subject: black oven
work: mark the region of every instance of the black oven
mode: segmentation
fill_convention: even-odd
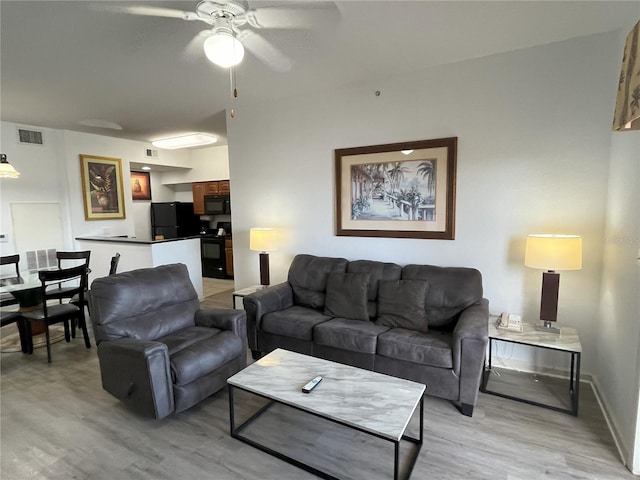
[[[202,273],[203,277],[218,278],[226,278],[225,237],[209,236],[201,236],[201,251]]]
[[[205,195],[204,198],[205,214],[209,215],[226,214],[231,214],[230,199],[230,195]]]

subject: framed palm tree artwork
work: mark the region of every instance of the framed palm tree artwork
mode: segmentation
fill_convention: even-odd
[[[85,220],[97,220],[122,219],[126,218],[124,201],[121,159],[108,157],[80,154],[81,177],[85,216]]]
[[[457,137],[340,149],[335,149],[336,199],[336,236],[348,236],[442,239],[451,240],[455,238],[455,200],[457,145]]]

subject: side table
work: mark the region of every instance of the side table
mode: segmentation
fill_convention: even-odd
[[[266,287],[262,285],[252,285],[254,286],[247,287],[243,289],[237,290],[232,292],[232,305],[235,310],[236,308],[236,298],[242,298],[255,292]]]
[[[574,415],[578,416],[579,397],[580,367],[582,348],[577,329],[566,327],[560,327],[560,333],[545,332],[536,329],[533,324],[523,322],[523,331],[519,332],[496,328],[498,317],[490,315],[489,322],[489,345],[488,360],[484,370],[480,391],[490,394]],[[487,386],[492,368],[492,341],[507,342],[551,350],[567,352],[571,357],[571,363],[569,383],[569,396],[572,408],[567,409],[489,390]]]

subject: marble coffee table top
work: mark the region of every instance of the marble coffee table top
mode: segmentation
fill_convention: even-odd
[[[364,430],[392,440],[400,440],[426,388],[423,384],[414,382],[280,349],[277,349],[228,379],[228,384],[272,399]],[[301,388],[318,374],[324,378],[310,394],[301,393]]]

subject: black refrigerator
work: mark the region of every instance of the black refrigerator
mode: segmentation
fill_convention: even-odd
[[[151,217],[152,239],[161,234],[165,239],[180,238],[198,235],[201,228],[201,224],[199,215],[194,214],[193,203],[189,202],[160,202],[156,203],[151,203]]]

